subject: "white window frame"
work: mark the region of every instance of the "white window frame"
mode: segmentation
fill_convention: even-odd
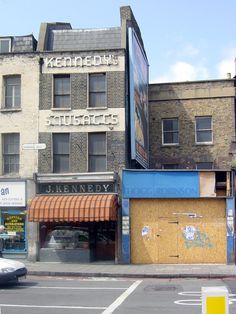
[[[179,119],[177,118],[162,118],[162,145],[165,146],[175,146],[179,145]],[[178,142],[174,143],[175,142],[171,143],[165,143],[164,140],[164,121],[166,121],[167,120],[177,120],[178,124],[178,131],[177,129],[178,135]],[[171,133],[177,132],[175,131],[167,131]],[[167,132],[166,130],[165,133]]]
[[[15,74],[17,75],[6,75],[3,77],[4,95],[4,109],[7,109],[12,110],[16,109],[16,110],[21,108],[21,85],[22,87],[21,79],[21,75]],[[7,103],[6,99],[7,95],[6,91],[7,85],[7,79],[12,78],[10,77],[15,77],[19,78],[19,85],[13,85],[12,96],[12,103],[10,107],[7,107]],[[19,86],[20,90],[20,102],[19,106],[17,106],[15,105],[16,99],[16,86]]]
[[[198,145],[206,145],[213,144],[213,121],[212,116],[196,116],[195,119],[195,143]],[[201,129],[197,130],[197,119],[199,119],[200,118],[210,118],[211,120],[211,128],[209,129]],[[211,132],[211,141],[198,142],[197,139],[197,132],[199,132],[200,131],[207,131]]]
[[[0,53],[7,53],[11,52],[11,38],[0,38]],[[6,52],[2,52],[2,42],[4,41],[8,41],[8,51]]]

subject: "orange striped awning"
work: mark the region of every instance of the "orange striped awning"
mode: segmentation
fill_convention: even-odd
[[[29,206],[28,217],[29,222],[81,222],[116,221],[117,219],[117,210],[118,204],[117,199],[117,195],[113,194],[105,194],[99,195],[60,195],[59,196],[53,195],[42,195],[34,197]]]

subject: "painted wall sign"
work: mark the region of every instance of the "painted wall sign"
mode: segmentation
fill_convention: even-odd
[[[44,59],[44,63],[47,68],[53,68],[74,67],[89,67],[93,66],[96,67],[106,65],[118,65],[118,57],[110,54],[111,55],[106,55],[82,56],[68,57],[70,56],[60,57],[54,57],[46,58]]]
[[[38,193],[43,194],[70,194],[97,193],[110,193],[115,192],[114,183],[109,182],[105,182],[103,183],[63,183],[59,184],[51,183],[52,184],[43,183],[38,185]]]
[[[47,118],[46,121],[46,125],[49,126],[69,126],[73,125],[73,126],[94,125],[117,125],[119,121],[118,120],[118,115],[116,114],[88,114],[84,115],[62,114],[53,114],[55,115],[50,114]]]
[[[25,197],[26,189],[25,182],[8,182],[2,181],[4,182],[0,182],[0,207],[22,207],[26,206],[26,201]]]

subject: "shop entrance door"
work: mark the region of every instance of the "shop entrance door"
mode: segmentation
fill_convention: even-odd
[[[158,263],[168,263],[173,264],[178,263],[179,254],[178,251],[178,234],[179,222],[175,219],[160,219],[157,224],[158,225],[156,237],[157,238],[158,254]]]

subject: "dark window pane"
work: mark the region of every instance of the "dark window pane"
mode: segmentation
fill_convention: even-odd
[[[163,164],[162,167],[164,169],[178,169],[179,168],[178,164]]]
[[[90,156],[89,161],[89,171],[92,172],[99,172],[106,171],[106,156]]]
[[[19,134],[3,134],[3,170],[4,174],[13,173],[19,173]]]
[[[57,108],[66,108],[70,107],[70,76],[68,75],[64,75],[66,76],[54,76],[54,107]]]
[[[212,142],[212,132],[210,131],[198,131],[197,134],[197,142]]]
[[[89,106],[92,107],[99,107],[106,106],[106,78],[105,74],[90,74],[89,79]]]
[[[9,39],[1,39],[0,42],[0,51],[1,53],[5,53],[10,52],[10,43],[11,43]]]
[[[197,130],[202,129],[211,129],[211,117],[199,117],[197,118],[196,119],[196,126]]]
[[[199,169],[213,169],[213,163],[211,162],[200,162],[196,164],[196,168]]]
[[[60,134],[54,134],[53,137],[53,172],[69,172],[69,157],[70,155],[69,134],[64,134],[58,133]]]
[[[91,172],[102,171],[106,171],[106,134],[104,133],[91,133],[93,134],[89,134],[89,143],[88,147],[89,151],[89,171]]]
[[[176,119],[170,120],[172,119],[166,119],[168,120],[163,120],[163,130],[166,131],[178,131],[178,120]]]
[[[21,97],[21,80],[20,76],[8,76],[10,77],[5,77],[5,107],[8,108],[20,107]]]

